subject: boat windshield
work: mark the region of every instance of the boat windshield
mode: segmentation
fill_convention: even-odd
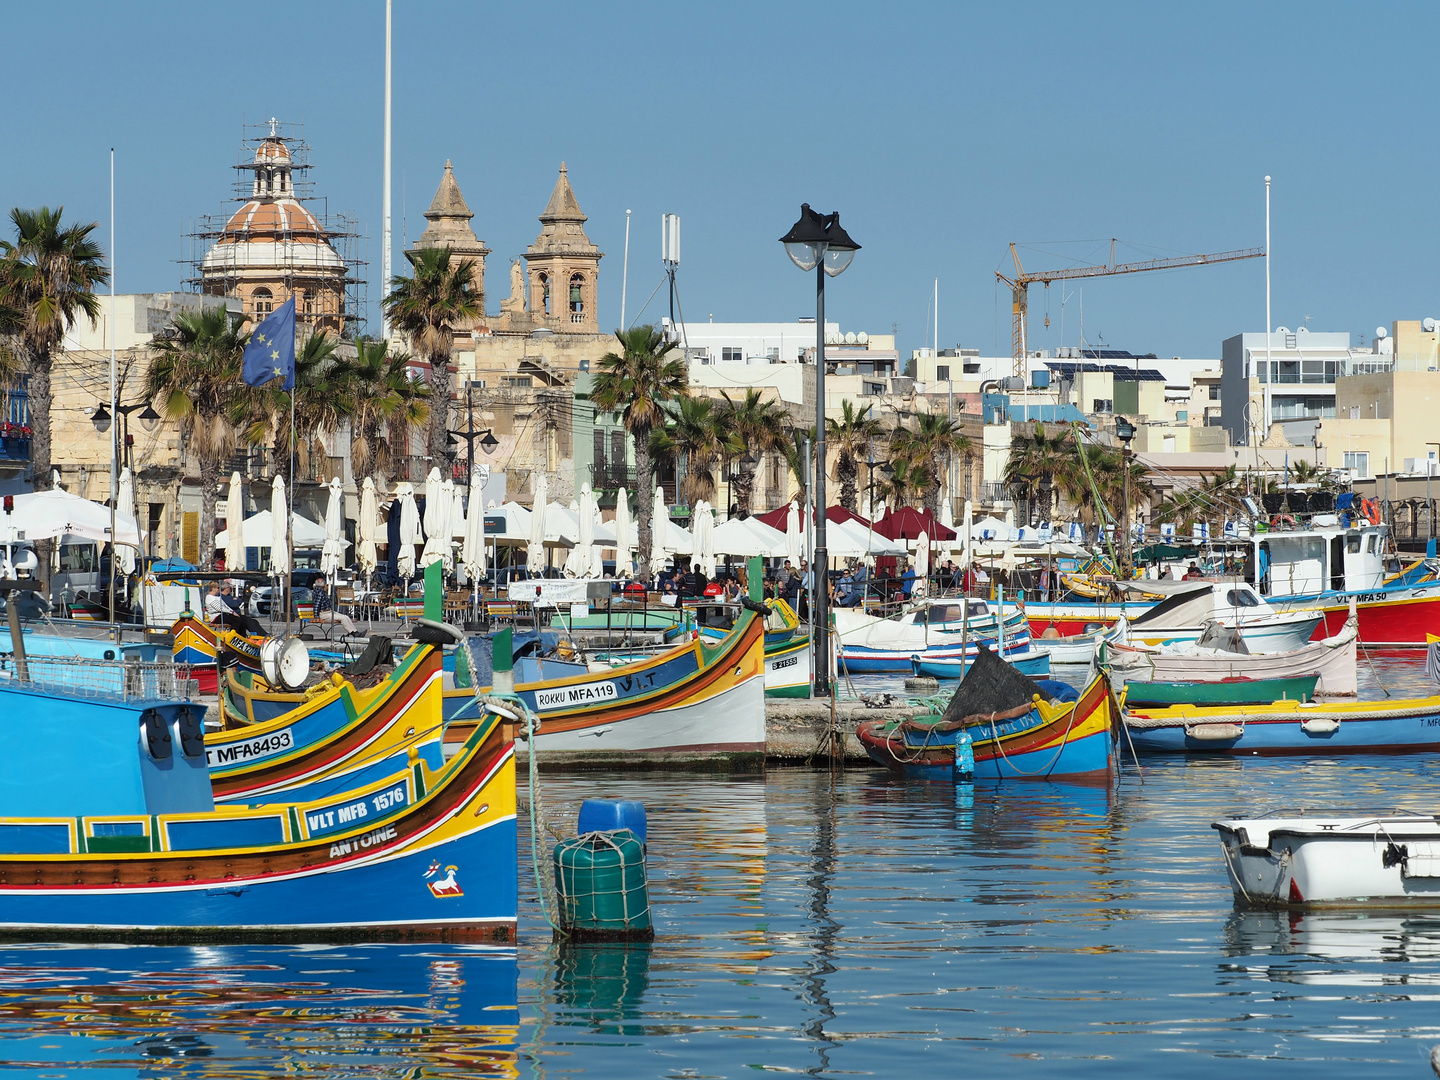
[[[1228,606],[1249,607],[1259,607],[1259,599],[1248,588],[1229,589],[1226,595],[1226,602]]]

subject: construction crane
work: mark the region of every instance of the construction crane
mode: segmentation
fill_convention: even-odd
[[[1078,267],[1042,272],[1028,272],[1023,269],[1015,244],[1009,244],[1016,271],[1012,279],[996,270],[996,278],[1012,290],[1012,351],[1015,376],[1023,378],[1025,374],[1028,303],[1028,286],[1034,282],[1041,282],[1048,288],[1052,281],[1103,276],[1204,265],[1262,257],[1266,254],[1264,248],[1241,249],[1211,254],[1174,257],[1119,264],[1115,262],[1115,239],[1111,239],[1109,263],[1100,266]]]

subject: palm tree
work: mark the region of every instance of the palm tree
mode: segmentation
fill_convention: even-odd
[[[341,391],[338,377],[341,369],[336,355],[337,339],[322,330],[307,337],[296,354],[293,410],[294,430],[293,448],[302,474],[308,474],[311,455],[323,453],[322,437],[334,433],[350,417],[350,401]],[[283,389],[279,379],[246,394],[238,393],[232,404],[232,420],[252,446],[272,446],[275,468],[283,468],[292,449],[292,393]]]
[[[665,421],[667,404],[688,396],[688,373],[683,359],[671,355],[676,346],[651,324],[614,332],[621,351],[608,353],[600,359],[591,392],[591,400],[598,411],[617,415],[632,437],[636,459],[638,548],[642,559],[648,557],[651,541],[651,505],[655,484],[651,445],[651,432]]]
[[[1048,435],[1042,423],[1035,421],[1032,432],[1015,434],[1011,440],[1009,457],[1005,471],[1005,482],[1010,488],[1024,493],[1027,501],[1035,494],[1041,521],[1051,520],[1051,497],[1058,478],[1074,467],[1075,452],[1073,442],[1068,432],[1063,430]]]
[[[857,476],[859,463],[868,458],[874,440],[880,437],[883,431],[881,422],[870,417],[868,407],[861,409],[848,400],[842,400],[840,419],[827,418],[827,446],[833,447],[836,457],[836,474],[840,484],[840,505],[853,513],[857,512]]]
[[[65,334],[83,314],[93,325],[101,308],[93,290],[111,279],[100,248],[89,236],[99,224],[62,226],[63,207],[10,211],[16,240],[0,242],[0,308],[5,312],[0,322],[8,325],[9,349],[26,377],[30,404],[31,458],[34,490],[50,489],[52,448],[51,407],[51,373],[54,354],[61,346]],[[48,580],[48,559],[44,559],[45,575]]]
[[[722,411],[722,423],[738,444],[739,450],[732,465],[731,490],[737,513],[750,514],[755,474],[762,455],[768,452],[784,452],[791,440],[787,413],[775,400],[765,398],[760,390],[751,387],[738,402],[722,391],[727,404]]]
[[[216,507],[221,465],[235,450],[235,430],[233,423],[237,401],[243,401],[249,391],[240,378],[242,353],[250,335],[240,333],[223,307],[192,312],[182,311],[172,316],[170,333],[156,338],[149,347],[153,358],[146,376],[145,393],[152,400],[159,399],[164,414],[179,424],[199,462],[201,494],[200,539],[201,564],[208,567],[213,559]]]
[[[412,377],[409,367],[410,357],[404,351],[390,352],[388,342],[361,338],[356,343],[356,356],[352,359],[342,359],[337,366],[335,381],[350,418],[350,449],[351,465],[358,487],[366,479],[388,469],[394,456],[392,446],[408,447],[410,430],[428,420],[431,388],[421,380]]]
[[[658,458],[662,455],[672,461],[683,460],[685,475],[679,491],[680,499],[693,508],[701,499],[713,503],[716,496],[715,466],[725,454],[738,452],[743,448],[723,423],[714,398],[682,397],[668,408],[669,422],[653,431],[652,454]]]
[[[945,474],[944,460],[951,455],[969,453],[972,441],[961,432],[958,423],[936,413],[921,412],[916,414],[914,428],[899,427],[892,433],[890,448],[892,465],[904,461],[909,467],[905,474],[913,479],[908,488],[931,514],[938,512],[941,477]],[[919,486],[923,477],[926,486]]]
[[[455,329],[482,314],[479,296],[473,285],[473,264],[465,260],[452,265],[450,248],[440,247],[406,252],[414,271],[413,277],[394,276],[391,283],[391,291],[384,299],[384,308],[394,327],[408,335],[411,344],[431,365],[429,382],[432,389],[432,406],[429,413],[427,447],[432,461],[446,460],[449,442],[450,359]]]
[[[812,425],[807,428],[790,427],[790,437],[780,448],[780,452],[785,458],[788,470],[796,488],[803,491],[810,477],[807,468],[813,465],[816,437],[816,426]]]

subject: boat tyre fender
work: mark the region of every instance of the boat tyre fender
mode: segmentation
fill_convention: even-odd
[[[1271,517],[1270,524],[1271,529],[1294,528],[1296,524],[1296,518],[1290,514],[1276,514]]]

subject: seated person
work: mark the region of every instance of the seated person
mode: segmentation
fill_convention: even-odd
[[[256,619],[240,612],[233,603],[233,591],[230,585],[211,584],[205,603],[205,616],[213,625],[232,628],[248,636],[264,636],[264,629]]]
[[[347,616],[335,609],[333,597],[324,581],[316,581],[312,587],[312,599],[314,614],[314,621],[340,627],[346,637],[353,636],[357,633],[356,624]]]
[[[904,571],[901,575],[901,586],[902,594],[901,599],[907,599],[913,596],[916,579],[916,574],[912,566],[907,559],[905,563],[905,567]]]

